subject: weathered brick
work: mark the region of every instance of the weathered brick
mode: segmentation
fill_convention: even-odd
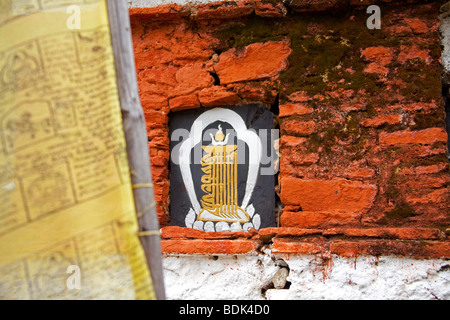
[[[277,75],[288,66],[287,59],[292,51],[288,41],[281,41],[277,42],[256,43],[248,45],[242,52],[235,49],[231,49],[219,55],[219,62],[214,67],[222,85],[235,82],[261,79],[273,77]]]
[[[332,9],[336,9],[343,8],[348,5],[348,0],[288,0],[287,3],[289,7],[298,12],[324,11]]]
[[[421,34],[426,33],[430,31],[430,29],[427,25],[423,19],[417,18],[405,18],[404,20],[406,23],[412,30],[415,34]]]
[[[192,95],[182,96],[176,97],[169,100],[169,106],[171,111],[177,111],[189,109],[196,108],[200,107],[200,103],[197,94],[190,94]]]
[[[281,186],[281,201],[285,204],[300,205],[304,211],[322,211],[339,210],[347,212],[363,212],[370,208],[374,201],[377,190],[376,185],[366,184],[356,181],[348,181],[344,179],[322,180],[302,180],[290,177],[282,177],[280,182]]]
[[[141,17],[146,19],[159,20],[163,20],[174,19],[179,18],[183,16],[189,16],[189,10],[185,7],[181,5],[172,3],[171,4],[161,5],[152,7],[138,8],[139,7],[134,8],[130,8],[129,11],[130,16]]]
[[[254,9],[253,5],[249,2],[243,1],[223,1],[219,7],[216,3],[209,3],[199,4],[191,8],[191,17],[199,20],[210,19],[234,19],[242,17],[249,15],[253,13]]]
[[[431,241],[427,242],[423,241],[419,242],[415,241],[402,242],[393,240],[378,240],[369,241],[365,240],[357,241],[341,241],[337,240],[330,243],[329,248],[331,253],[344,257],[355,257],[362,254],[375,256],[394,255],[406,256],[419,258],[432,258],[437,259],[450,257],[450,242],[443,242]]]
[[[323,231],[323,236],[339,235],[343,235],[351,237],[358,237],[379,238],[392,239],[415,240],[434,240],[445,239],[445,235],[442,231],[438,229],[424,228],[369,228],[365,229],[343,228],[334,228]]]
[[[435,204],[444,202],[448,202],[450,199],[450,192],[448,188],[441,188],[443,189],[438,189],[422,196],[418,196],[410,195],[406,196],[406,200],[413,205],[426,204]]]
[[[447,142],[447,134],[444,128],[430,128],[419,131],[413,131],[407,130],[399,131],[391,133],[385,132],[380,133],[379,139],[381,144],[395,145],[408,144],[419,144],[428,145],[433,144],[437,142]]]
[[[321,243],[317,243],[301,241],[296,240],[279,238],[275,238],[272,245],[272,253],[281,254],[319,254],[327,252],[325,244]]]
[[[401,123],[402,119],[402,116],[398,114],[394,114],[396,115],[382,115],[372,118],[364,119],[360,122],[362,126],[367,127],[378,127],[385,124],[397,124]]]
[[[307,138],[303,137],[299,137],[284,135],[283,134],[280,138],[280,147],[293,148],[298,147],[305,143],[307,140]]]
[[[404,63],[409,60],[418,58],[422,60],[426,63],[428,64],[432,62],[432,59],[429,54],[429,50],[424,49],[420,49],[417,45],[414,45],[410,47],[401,45],[403,46],[400,46],[400,52],[398,56],[398,61]]]
[[[258,233],[262,238],[271,238],[275,236],[280,237],[298,237],[316,234],[322,234],[322,230],[320,229],[309,229],[305,228],[287,227],[268,227],[270,228],[265,228],[261,229]]]
[[[369,73],[376,73],[381,74],[386,76],[389,71],[389,69],[385,66],[392,61],[393,57],[393,49],[382,46],[378,46],[376,47],[370,47],[366,48],[361,51],[361,57],[370,62],[368,66],[364,70],[364,72]]]
[[[309,114],[313,112],[313,109],[309,108],[307,105],[300,103],[293,104],[291,103],[289,104],[281,104],[279,107],[280,112],[279,113],[279,117],[284,117],[296,114],[300,115]]]
[[[218,86],[212,86],[214,87],[206,88],[198,92],[198,98],[202,106],[207,107],[213,107],[227,105],[235,105],[241,103],[240,97],[235,93],[231,91],[226,90],[226,88]]]
[[[344,171],[344,175],[346,178],[355,179],[366,179],[373,178],[375,175],[375,170],[371,168],[369,168],[351,167]]]
[[[321,212],[317,211],[304,211],[294,212],[283,210],[280,218],[281,226],[286,227],[309,228],[329,228],[337,226],[348,225],[353,225],[358,224],[361,214],[353,212],[348,212],[326,211]]]
[[[257,242],[250,240],[215,240],[193,239],[188,240],[178,239],[170,239],[168,240],[161,240],[161,249],[163,253],[168,254],[204,254],[208,255],[215,254],[246,254],[257,251]]]
[[[286,8],[281,2],[277,3],[273,3],[257,0],[258,1],[254,1],[256,7],[255,8],[255,13],[257,16],[266,17],[274,17],[279,18],[284,16],[288,13]]]
[[[282,122],[281,126],[282,134],[284,130],[284,132],[296,135],[309,135],[314,132],[316,131],[316,123],[313,121],[290,120],[289,120],[286,120]]]

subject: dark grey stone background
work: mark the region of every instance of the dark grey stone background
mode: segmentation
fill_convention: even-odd
[[[174,156],[178,159],[178,154],[171,155],[174,147],[183,141],[181,137],[178,141],[170,141],[171,156],[170,165],[170,224],[172,225],[185,227],[185,218],[191,207],[191,204],[183,182],[179,166],[172,161]],[[249,203],[255,207],[255,213],[259,214],[261,218],[261,228],[275,226],[275,204],[274,175],[261,175],[261,168],[268,167],[274,164],[271,160],[271,163],[265,164],[261,164],[255,188]],[[223,107],[234,111],[240,115],[246,124],[248,129],[253,128],[259,136],[263,133],[259,129],[267,129],[267,139],[261,143],[267,142],[263,149],[263,156],[269,157],[274,154],[272,142],[270,135],[273,128],[273,114],[263,106],[255,105],[245,105],[236,107]],[[174,130],[178,128],[183,128],[189,131],[196,118],[202,113],[212,108],[201,108],[176,112],[169,115],[170,123],[169,137],[171,137]],[[245,163],[241,164],[238,163],[238,204],[241,205],[244,196],[247,176],[247,169],[249,147],[242,141],[238,142],[235,134],[230,134],[230,139],[227,144],[233,143],[238,145],[238,159],[244,159],[239,151],[239,146],[245,146]],[[201,164],[191,164],[191,170],[197,199],[201,199],[204,194],[200,188],[200,178],[203,173],[201,170]],[[204,132],[210,129],[215,129],[211,132],[216,132],[219,123],[222,125],[222,129],[225,135],[228,129],[234,131],[227,122],[216,121],[205,128],[202,134],[203,138],[202,145],[207,145],[211,143],[211,139],[208,133],[205,137]],[[191,163],[195,161],[191,150]]]

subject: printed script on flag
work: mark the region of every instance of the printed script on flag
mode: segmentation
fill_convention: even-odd
[[[155,299],[152,283],[144,253],[137,235],[138,230],[126,151],[105,0],[1,0],[0,5],[0,299]]]

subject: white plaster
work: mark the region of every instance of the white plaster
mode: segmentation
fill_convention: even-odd
[[[443,47],[442,54],[442,60],[444,68],[447,72],[450,72],[450,16],[448,12],[444,12],[446,13],[441,14],[441,23],[440,28],[441,38],[441,42]]]
[[[274,256],[267,250],[265,254],[242,255],[231,256],[221,255],[215,260],[212,256],[194,255],[165,256],[163,260],[167,299],[191,299],[198,300],[209,299],[256,300],[267,299],[271,300],[328,299],[345,299],[354,300],[367,299],[390,300],[426,300],[437,299],[450,300],[450,262],[438,259],[422,260],[391,256],[379,257],[361,256],[357,258],[341,258],[334,256],[327,262],[316,255],[293,255],[283,258],[286,264]],[[291,283],[288,289],[271,289],[270,284],[273,277],[280,267],[287,264],[290,270],[287,280]]]
[[[273,260],[268,255],[237,255],[233,256],[223,255],[217,256],[215,261],[213,256],[195,255],[181,255],[177,256],[167,256],[163,257],[164,277],[167,299],[188,299],[197,300],[214,299],[218,300],[227,299],[238,299],[259,300],[263,299],[261,292],[261,288],[265,285],[271,282],[271,279],[278,269]]]

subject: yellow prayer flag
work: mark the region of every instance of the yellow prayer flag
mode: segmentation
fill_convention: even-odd
[[[126,151],[105,0],[1,0],[0,5],[0,299],[154,299],[155,295],[143,250],[140,244]]]

